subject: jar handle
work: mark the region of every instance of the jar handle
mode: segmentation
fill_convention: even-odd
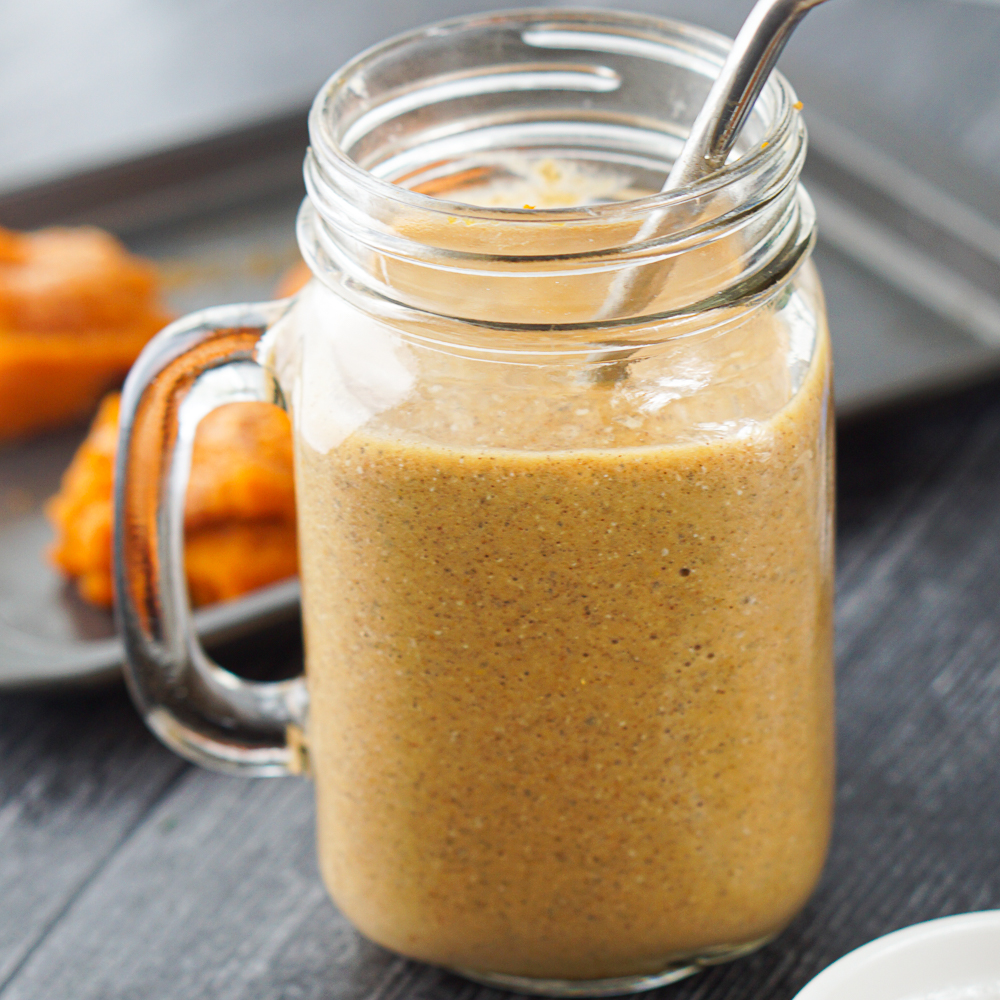
[[[304,676],[278,682],[249,682],[217,665],[203,650],[193,629],[184,564],[184,507],[196,426],[210,411],[229,402],[262,401],[286,407],[282,390],[272,373],[257,363],[256,350],[262,335],[290,309],[290,299],[271,303],[217,307],[194,313],[171,324],[147,345],[128,376],[123,390],[115,481],[114,575],[118,624],[125,650],[125,676],[133,699],[152,731],[175,752],[197,763],[227,773],[257,776],[302,773],[305,755],[302,734],[308,702]]]

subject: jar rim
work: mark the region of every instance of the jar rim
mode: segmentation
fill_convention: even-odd
[[[420,192],[375,175],[352,158],[340,142],[330,106],[338,94],[350,87],[352,79],[373,63],[434,35],[526,22],[546,27],[550,35],[565,25],[570,32],[580,23],[618,30],[617,37],[668,51],[672,40],[688,49],[694,59],[719,70],[732,45],[732,39],[716,31],[673,18],[596,8],[514,8],[483,14],[473,14],[445,19],[390,37],[361,52],[328,78],[316,95],[308,115],[311,150],[326,170],[332,168],[374,195],[413,211],[439,213],[477,221],[514,222],[520,224],[587,221],[594,222],[675,210],[689,203],[706,199],[756,173],[783,153],[787,138],[796,130],[804,131],[794,90],[781,72],[774,70],[757,101],[771,101],[775,110],[762,141],[706,177],[668,192],[659,192],[639,198],[576,207],[544,208],[484,207]],[[660,36],[656,38],[639,38],[639,33]],[[597,52],[604,51],[596,46],[585,46]]]

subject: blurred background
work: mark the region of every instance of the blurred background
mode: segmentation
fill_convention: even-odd
[[[203,139],[302,110],[329,74],[349,57],[384,37],[431,20],[505,5],[473,0],[287,0],[278,3],[252,0],[38,0],[31,4],[3,4],[0,9],[0,122],[4,139],[0,163],[0,189],[7,191]],[[938,176],[943,154],[1000,182],[1000,86],[996,56],[1000,33],[1000,5],[950,0],[836,0],[813,12],[793,39],[781,65],[810,105]],[[602,3],[683,18],[733,35],[751,6],[749,0],[630,0],[629,4]]]
[[[260,0],[39,0],[0,8],[0,224],[24,229],[66,220],[96,222],[123,236],[132,247],[164,262],[176,309],[267,293],[272,276],[292,259],[291,220],[302,191],[300,177],[307,105],[325,78],[346,59],[377,40],[427,21],[497,6],[490,0],[283,0],[282,4]],[[996,369],[1000,353],[1000,5],[958,0],[835,0],[809,14],[780,63],[804,101],[813,143],[806,181],[819,209],[822,234],[818,257],[830,301],[841,413],[850,415],[907,395],[954,385]],[[751,7],[749,0],[629,0],[631,8],[692,20],[733,35]]]

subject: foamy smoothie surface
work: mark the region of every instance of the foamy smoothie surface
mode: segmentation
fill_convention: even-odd
[[[822,323],[803,326],[793,296],[818,295],[809,269],[797,278],[789,308],[730,309],[703,323],[698,317],[596,379],[585,351],[574,361],[496,363],[430,342],[426,325],[411,339],[350,308],[314,281],[297,310],[301,357],[291,392],[296,416],[299,523],[311,720],[307,736],[317,782],[321,871],[338,906],[370,938],[406,955],[449,966],[547,978],[591,979],[661,971],[671,962],[720,954],[773,937],[802,906],[819,876],[827,847],[832,790],[831,564],[827,336]],[[535,177],[534,185],[464,194],[522,207],[559,199]],[[581,309],[554,296],[539,309]],[[580,178],[562,171],[557,183],[579,186]],[[592,306],[606,293],[595,281]]]

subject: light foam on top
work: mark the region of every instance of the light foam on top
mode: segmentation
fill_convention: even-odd
[[[474,206],[492,208],[558,209],[629,200],[644,195],[629,186],[629,179],[617,171],[589,169],[575,162],[553,158],[531,159],[523,156],[507,155],[496,159],[493,164],[501,170],[493,173],[487,182],[479,186],[464,187],[447,193],[450,199]]]

